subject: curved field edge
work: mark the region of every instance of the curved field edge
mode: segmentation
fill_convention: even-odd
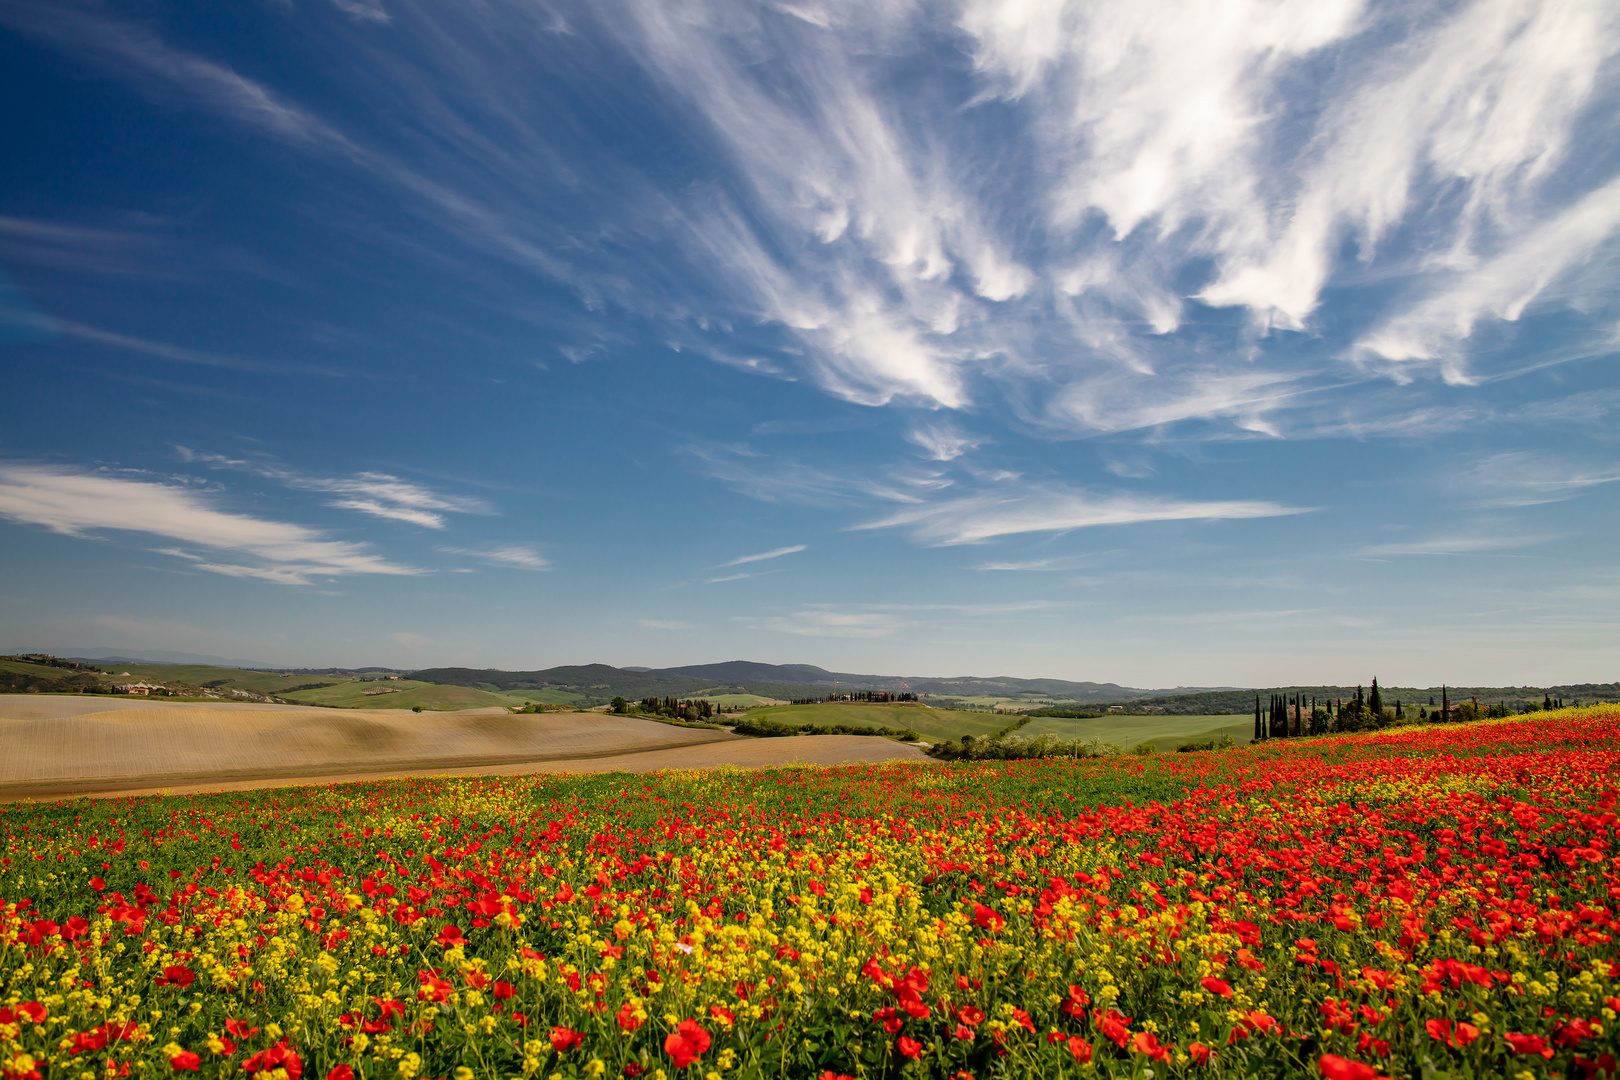
[[[215,1075],[286,1067],[292,1054],[306,1076],[601,1075],[845,1076],[1180,1075],[1474,1076],[1599,1074],[1620,1006],[1614,939],[1618,708],[1604,707],[1491,723],[1273,742],[1238,751],[1153,757],[801,770],[435,780],[0,809],[0,974],[7,982],[6,1072],[170,1074],[195,1062]]]

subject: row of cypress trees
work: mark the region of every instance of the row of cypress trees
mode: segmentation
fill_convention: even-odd
[[[1402,703],[1397,700],[1392,711],[1393,716],[1386,715],[1378,682],[1373,678],[1369,695],[1364,699],[1361,686],[1352,700],[1328,700],[1319,705],[1314,696],[1306,706],[1304,695],[1271,694],[1269,710],[1263,715],[1259,694],[1255,696],[1254,740],[1321,734],[1329,730],[1354,731],[1398,721],[1403,715]],[[1443,686],[1444,716],[1450,716],[1448,691]]]

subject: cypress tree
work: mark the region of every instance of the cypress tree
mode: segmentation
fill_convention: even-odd
[[[1261,709],[1258,695],[1257,693],[1255,698],[1254,719],[1254,741],[1260,741],[1263,739],[1261,715]]]
[[[1376,677],[1372,680],[1368,703],[1368,707],[1376,719],[1382,716],[1382,703],[1381,694]]]

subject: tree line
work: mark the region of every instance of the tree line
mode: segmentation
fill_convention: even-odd
[[[1270,694],[1268,707],[1263,711],[1259,694],[1254,698],[1254,740],[1305,736],[1331,732],[1371,730],[1408,722],[1459,722],[1563,708],[1564,700],[1547,694],[1539,704],[1531,700],[1519,702],[1517,709],[1508,701],[1482,705],[1474,694],[1468,701],[1452,703],[1448,686],[1441,686],[1441,700],[1437,708],[1432,694],[1427,706],[1417,705],[1415,715],[1397,698],[1391,707],[1385,706],[1378,681],[1375,677],[1367,694],[1358,685],[1354,697],[1309,698],[1308,705],[1304,694]]]

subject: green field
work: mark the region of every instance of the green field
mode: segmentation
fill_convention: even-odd
[[[492,683],[484,683],[478,689],[486,693],[507,699],[508,704],[519,706],[531,703],[540,703],[556,705],[577,704],[585,700],[585,695],[557,688],[536,688],[504,690]]]
[[[793,725],[808,723],[827,726],[838,725],[913,729],[930,742],[958,740],[964,733],[976,736],[993,735],[1017,718],[986,713],[934,708],[914,703],[829,702],[806,705],[769,706],[747,712],[746,717]]]
[[[980,695],[972,696],[941,696],[929,695],[926,701],[936,707],[947,708],[959,705],[995,709],[1007,709],[1025,711],[1036,707],[1054,704],[1052,698],[1027,694],[1012,696]],[[1072,702],[1062,702],[1080,709],[1085,707]]]
[[[718,707],[731,708],[742,708],[751,710],[775,700],[758,695],[746,693],[695,694],[698,699],[707,700]]]
[[[1253,716],[1243,714],[1201,716],[1159,715],[1113,715],[1090,719],[1072,719],[1053,717],[1036,717],[1016,732],[1023,736],[1054,735],[1063,740],[1098,738],[1126,749],[1151,741],[1163,752],[1173,751],[1178,743],[1196,739],[1219,738],[1224,732],[1240,745],[1250,743],[1253,732]]]
[[[279,695],[291,687],[302,686],[317,682],[343,682],[345,677],[304,674],[283,675],[278,672],[245,670],[207,665],[131,665],[101,664],[111,675],[98,676],[105,681],[121,682],[128,681],[123,674],[127,672],[129,678],[152,682],[179,683],[197,686],[217,685],[221,688]]]
[[[75,672],[71,669],[63,669],[21,661],[5,660],[0,660],[0,671],[50,679],[58,679],[67,677]]]
[[[448,711],[491,706],[510,707],[521,703],[522,699],[466,687],[437,685],[410,680],[393,681],[352,681],[322,688],[281,694],[286,701],[347,708],[388,709],[408,709],[418,705],[425,709]],[[398,690],[394,693],[367,696],[363,691],[386,686]]]

